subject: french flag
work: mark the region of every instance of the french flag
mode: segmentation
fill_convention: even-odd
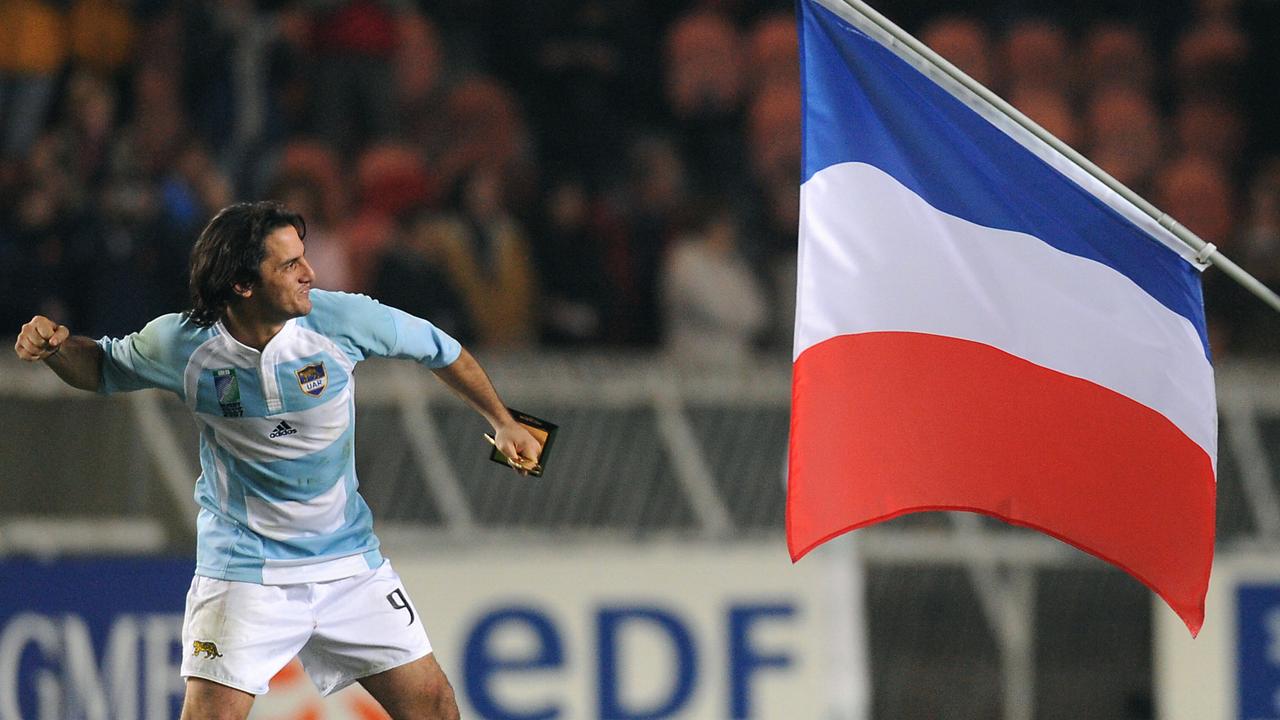
[[[804,148],[787,524],[788,545],[794,561],[831,537],[906,513],[931,510],[970,510],[1045,533],[1121,567],[1160,595],[1195,634],[1201,627],[1213,553],[1218,419],[1196,254],[1114,191],[837,0],[799,1],[804,93]]]

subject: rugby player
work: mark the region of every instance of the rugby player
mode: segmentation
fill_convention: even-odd
[[[194,491],[199,507],[195,575],[186,600],[181,675],[187,680],[182,720],[240,720],[248,716],[255,696],[267,692],[269,680],[296,655],[323,695],[359,681],[395,720],[459,718],[453,691],[435,658],[420,616],[387,559],[381,555],[368,506],[359,495],[354,460],[354,367],[368,357],[403,358],[426,366],[491,423],[497,447],[522,474],[539,459],[540,443],[509,414],[482,368],[458,342],[428,322],[364,296],[313,289],[315,276],[305,256],[303,217],[272,201],[234,204],[220,211],[202,231],[192,251],[190,273],[191,309],[157,318],[123,339],[74,337],[66,326],[40,315],[23,325],[14,350],[23,361],[42,361],[71,387],[107,394],[155,387],[173,392],[188,405],[199,425],[201,472]]]

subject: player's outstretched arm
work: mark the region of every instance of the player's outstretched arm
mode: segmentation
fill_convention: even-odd
[[[101,379],[103,352],[100,346],[90,338],[70,335],[70,329],[43,316],[37,316],[22,326],[15,347],[15,352],[20,359],[31,362],[43,361],[66,383],[79,389],[97,392]]]
[[[488,376],[470,353],[464,347],[460,355],[451,365],[433,371],[441,380],[465,400],[487,420],[495,431],[495,444],[501,452],[509,457],[536,461],[541,453],[541,446],[528,430],[514,420],[499,397]]]

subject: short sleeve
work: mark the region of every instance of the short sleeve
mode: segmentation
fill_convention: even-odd
[[[384,306],[390,312],[396,328],[397,338],[394,357],[411,358],[428,367],[434,369],[445,367],[456,361],[461,352],[461,345],[457,340],[427,321],[395,308]]]
[[[354,362],[370,357],[410,359],[432,369],[438,369],[452,364],[461,353],[461,344],[428,321],[384,304],[364,295],[319,291],[312,291],[314,309],[306,321],[316,330],[329,337],[343,347]]]
[[[148,324],[141,330],[120,339],[104,337],[97,341],[104,352],[101,381],[99,391],[106,394],[152,388],[159,388],[182,394],[182,364],[179,359],[178,330],[181,320],[179,314],[161,316]]]

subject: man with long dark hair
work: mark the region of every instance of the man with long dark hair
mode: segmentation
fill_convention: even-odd
[[[187,681],[183,720],[246,718],[256,695],[267,692],[269,679],[296,654],[323,694],[359,681],[395,719],[459,717],[450,685],[433,656],[427,635],[394,570],[380,554],[368,506],[358,494],[354,458],[354,365],[369,356],[412,359],[428,367],[493,425],[497,447],[523,471],[541,454],[538,442],[510,416],[481,367],[456,341],[426,321],[362,296],[312,290],[314,274],[304,255],[305,224],[300,216],[275,202],[233,204],[219,212],[203,230],[191,253],[191,309],[160,317],[126,338],[90,340],[41,315],[23,326],[14,350],[23,361],[43,361],[63,380],[78,389],[108,393],[158,387],[174,392],[191,408],[200,427],[202,473],[195,487],[199,512],[196,572],[185,606],[183,676]]]

